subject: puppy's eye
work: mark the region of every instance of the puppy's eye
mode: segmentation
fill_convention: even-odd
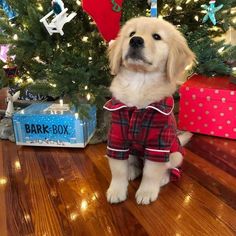
[[[160,35],[155,33],[155,34],[152,35],[152,37],[156,40],[161,40],[161,36]]]
[[[137,32],[134,31],[130,33],[129,37],[131,37]]]

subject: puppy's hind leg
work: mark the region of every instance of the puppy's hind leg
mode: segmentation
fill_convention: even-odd
[[[167,184],[168,182],[169,184],[170,178],[170,169],[178,167],[181,165],[183,158],[182,154],[179,152],[175,152],[170,154],[170,161],[167,163],[168,167],[168,168],[164,173],[160,183],[160,186],[163,186]]]
[[[133,156],[135,155],[130,155],[128,161],[128,180],[132,180],[131,181],[135,179],[139,176],[141,175],[142,171],[142,166],[138,158],[139,157]]]
[[[118,160],[110,158],[108,158],[109,163],[112,176],[112,179],[109,187],[107,191],[107,201],[111,203],[118,203],[123,201],[126,200],[127,196],[128,178],[128,160]]]

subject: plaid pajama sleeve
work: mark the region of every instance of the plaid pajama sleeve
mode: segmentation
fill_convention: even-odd
[[[107,151],[107,155],[112,158],[117,158],[115,159],[123,160],[128,159],[130,151],[130,143],[128,140],[128,134],[129,122],[124,111],[119,110],[119,111],[112,112],[112,122],[110,128],[109,135],[108,133]]]
[[[108,135],[107,148],[107,155],[111,158],[119,159],[122,160],[128,159],[130,151],[130,144],[128,140],[129,117],[129,114],[127,106],[123,104],[118,104],[116,107],[114,100],[110,100],[105,104],[104,108],[107,110],[112,112],[112,114],[111,123]]]

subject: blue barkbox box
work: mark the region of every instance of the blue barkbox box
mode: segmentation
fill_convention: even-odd
[[[68,104],[60,105],[62,104],[48,103],[39,103],[37,104],[33,104],[22,110],[17,112],[13,115],[13,123],[16,142],[17,145],[44,146],[71,147],[85,147],[93,135],[95,131],[96,127],[96,110],[95,106],[89,107],[89,118],[84,120],[79,119],[78,115],[73,108],[70,108]]]

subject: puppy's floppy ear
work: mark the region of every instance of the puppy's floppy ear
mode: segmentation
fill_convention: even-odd
[[[116,75],[119,71],[122,61],[122,47],[121,38],[119,35],[118,38],[109,44],[108,53],[110,65],[111,73],[112,75]]]
[[[184,71],[187,66],[190,65],[194,64],[195,60],[195,55],[189,48],[187,43],[185,39],[181,34],[179,31],[178,34],[171,43],[171,47],[169,53],[167,64],[167,76],[170,82],[174,82]]]

